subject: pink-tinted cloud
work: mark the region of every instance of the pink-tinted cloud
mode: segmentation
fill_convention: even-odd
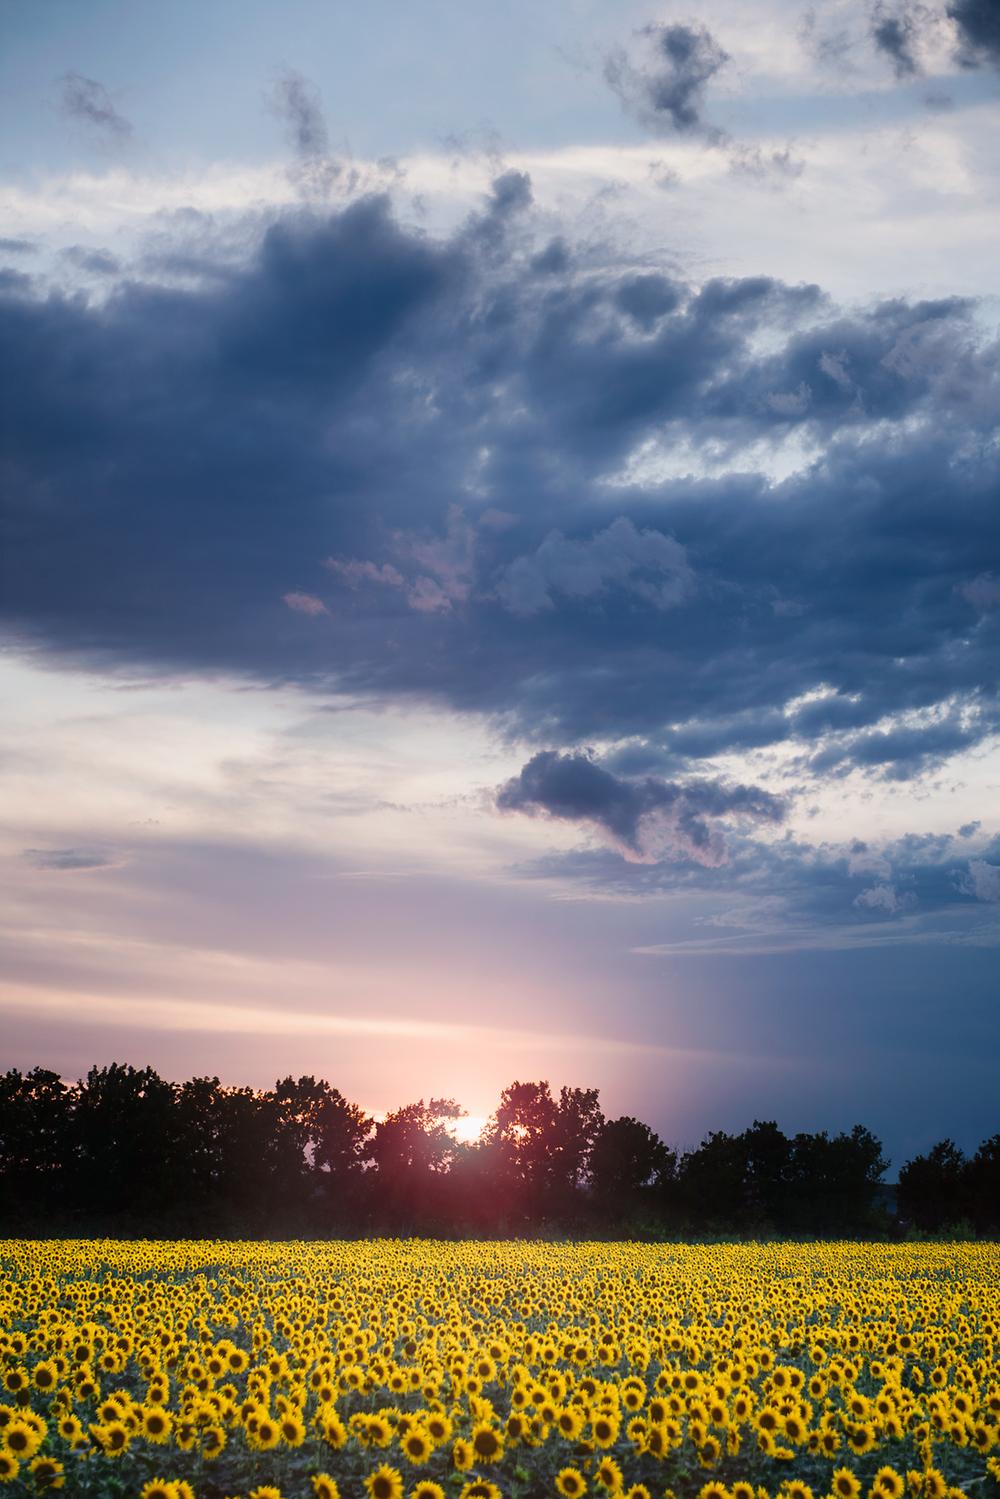
[[[290,610],[309,616],[327,615],[329,611],[326,605],[316,596],[302,592],[292,591],[283,595],[283,601]]]

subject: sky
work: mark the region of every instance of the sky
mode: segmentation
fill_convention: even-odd
[[[600,1088],[605,1111],[642,1117],[678,1147],[764,1117],[790,1131],[870,1126],[897,1165],[947,1135],[968,1150],[999,1128],[1000,806],[1000,340],[1000,6],[997,1],[705,0],[697,9],[591,0],[528,4],[193,0],[7,0],[0,12],[0,324],[2,547],[0,551],[1,1065],[48,1067],[71,1079],[111,1059],[264,1087],[286,1073],[321,1075],[372,1112],[438,1094],[485,1118],[514,1078]]]

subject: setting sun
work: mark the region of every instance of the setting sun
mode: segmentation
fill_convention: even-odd
[[[462,1143],[473,1143],[480,1138],[488,1120],[483,1116],[467,1114],[454,1122],[454,1133],[457,1140]]]

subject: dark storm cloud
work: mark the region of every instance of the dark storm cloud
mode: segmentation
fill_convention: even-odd
[[[596,826],[634,856],[647,857],[652,844],[660,843],[700,864],[717,865],[725,861],[725,848],[715,820],[734,816],[751,821],[778,822],[786,815],[783,801],[759,787],[708,782],[670,783],[652,776],[631,780],[615,775],[587,755],[542,751],[535,755],[518,774],[496,792],[496,807],[503,812],[514,811]]]
[[[105,86],[98,81],[75,72],[70,72],[61,79],[61,98],[63,111],[70,117],[81,121],[107,136],[123,140],[132,134],[132,124],[116,108]]]
[[[415,697],[487,715],[531,747],[564,749],[600,741],[612,773],[690,777],[709,756],[787,742],[808,775],[902,775],[934,766],[1000,728],[995,667],[1000,640],[1000,531],[996,523],[1000,354],[962,298],[838,310],[818,289],[759,276],[689,285],[650,269],[582,255],[569,240],[536,239],[528,178],[507,172],[471,218],[445,239],[400,225],[384,197],[362,198],[332,215],[297,211],[274,217],[241,264],[196,238],[197,280],[170,287],[131,266],[107,295],[35,295],[26,279],[0,297],[4,501],[0,601],[9,633],[87,665],[237,672],[387,698]],[[793,441],[814,455],[780,483],[754,472],[752,454]],[[713,454],[715,474],[683,478],[660,467],[678,451]],[[181,237],[157,252],[182,264],[192,247]]]
[[[648,128],[658,132],[689,133],[706,129],[702,113],[705,87],[724,67],[730,58],[706,28],[680,24],[647,26],[639,34],[643,55],[638,62],[631,61],[624,51],[615,51],[606,60],[605,77],[627,111]]]
[[[953,0],[946,8],[946,12],[957,28],[960,41],[959,59],[963,66],[972,68],[987,64],[1000,68],[1000,4],[995,0]]]
[[[883,4],[877,4],[871,12],[871,35],[875,45],[891,62],[897,78],[903,79],[917,76],[919,69],[914,49],[917,41],[919,26],[925,15],[922,7],[891,9]]]

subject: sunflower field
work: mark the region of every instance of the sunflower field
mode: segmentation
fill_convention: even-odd
[[[1000,1494],[1000,1245],[777,1244],[708,1246],[399,1241],[313,1243],[61,1241],[0,1243],[0,1481],[5,1493],[116,1496],[133,1499],[536,1499],[959,1499]]]

